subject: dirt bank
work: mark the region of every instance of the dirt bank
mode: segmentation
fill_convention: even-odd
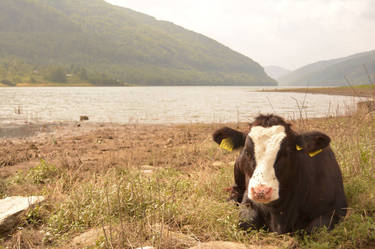
[[[62,123],[60,124],[12,126],[0,129],[2,136],[0,136],[0,177],[8,176],[13,172],[37,165],[41,159],[51,162],[60,163],[61,158],[67,158],[77,160],[88,169],[102,164],[103,159],[113,158],[114,153],[118,157],[133,157],[132,163],[139,165],[146,164],[157,165],[167,165],[174,160],[172,155],[170,155],[170,149],[188,145],[194,143],[200,143],[211,139],[212,130],[220,125],[213,124],[209,125],[126,125],[107,123]],[[153,160],[151,159],[155,153],[164,153],[166,156]],[[181,161],[177,163],[183,167],[193,162],[185,161]]]
[[[311,88],[299,88],[281,89],[267,90],[263,90],[261,91],[270,92],[295,92],[304,93],[319,94],[340,95],[346,96],[365,97],[374,97],[375,95],[375,86],[371,86],[367,87],[343,87]]]

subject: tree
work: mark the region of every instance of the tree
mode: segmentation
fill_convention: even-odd
[[[63,83],[67,82],[67,79],[66,74],[64,69],[60,67],[56,68],[54,68],[49,70],[46,77],[47,80],[55,82]]]
[[[0,82],[3,84],[9,86],[15,86],[17,85],[12,82],[6,79],[5,79]]]

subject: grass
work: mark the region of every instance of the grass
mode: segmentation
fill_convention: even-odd
[[[295,92],[306,93],[319,94],[342,95],[346,96],[367,97],[372,97],[372,99],[374,99],[375,93],[375,83],[371,84],[350,86],[326,87],[318,87],[308,88],[310,87],[302,88],[293,88],[293,86],[289,86],[291,87],[287,89],[261,90],[267,92],[273,91],[278,92]]]
[[[119,128],[106,128],[78,136],[54,138],[54,143],[47,139],[31,146],[28,140],[18,143],[9,148],[9,144],[0,144],[1,149],[8,147],[7,154],[18,153],[21,148],[33,148],[36,152],[23,157],[9,156],[18,162],[8,162],[6,168],[16,167],[23,160],[42,159],[35,167],[17,171],[2,178],[0,182],[0,193],[1,197],[13,195],[41,194],[47,197],[47,201],[31,210],[24,216],[22,224],[8,237],[2,238],[2,248],[53,248],[78,247],[71,244],[72,238],[95,227],[102,232],[88,248],[134,248],[152,245],[159,249],[188,248],[199,241],[225,240],[242,242],[248,245],[275,245],[282,248],[371,248],[375,246],[375,143],[375,114],[357,113],[352,116],[294,121],[294,127],[298,130],[320,130],[332,137],[332,146],[343,172],[345,190],[349,204],[348,216],[330,232],[322,229],[309,236],[301,237],[254,231],[246,233],[237,228],[238,216],[238,206],[225,201],[229,194],[224,190],[233,183],[233,162],[239,153],[222,151],[211,140],[211,134],[220,124],[204,124],[161,126],[123,126]],[[247,124],[240,124],[240,129],[246,130]],[[146,174],[145,168],[152,169],[152,174]]]

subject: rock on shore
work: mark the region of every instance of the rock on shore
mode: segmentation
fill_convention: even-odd
[[[30,207],[45,200],[43,196],[33,196],[27,197],[15,196],[12,197],[8,197],[0,200],[0,234],[6,233],[14,228],[18,224],[19,220],[19,215]]]

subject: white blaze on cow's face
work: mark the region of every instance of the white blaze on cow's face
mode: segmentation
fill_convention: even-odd
[[[254,155],[256,163],[256,167],[251,178],[249,182],[248,191],[248,195],[249,199],[260,202],[266,203],[279,199],[279,182],[276,176],[274,166],[275,161],[283,139],[286,137],[286,134],[284,126],[277,125],[277,126],[268,127],[256,126],[252,127],[250,133],[247,135],[252,139],[254,147]],[[263,200],[259,200],[253,195],[254,189],[261,189],[262,187],[270,190],[270,196]]]

